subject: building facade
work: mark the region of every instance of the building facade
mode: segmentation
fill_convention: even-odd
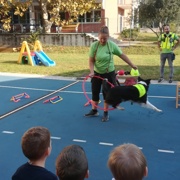
[[[134,28],[135,24],[134,23],[134,12],[135,8],[137,8],[139,4],[139,0],[102,0],[102,8],[104,9],[105,15],[108,19],[108,26],[110,31],[110,35],[113,36],[115,36],[120,33],[123,29],[128,28]]]
[[[134,21],[132,20],[134,16],[133,14],[134,12],[134,8],[138,6],[139,2],[139,0],[96,0],[97,3],[101,3],[102,5],[101,9],[97,9],[87,13],[79,17],[76,23],[80,24],[79,25],[77,30],[74,29],[74,32],[83,33],[97,33],[102,25],[106,25],[109,27],[110,33],[111,36],[115,36],[121,32],[124,28],[134,28]],[[13,11],[12,14],[12,27],[10,32],[25,33],[31,32],[35,31],[42,26],[42,16],[38,1],[34,1],[32,7],[30,7],[23,17],[18,16],[13,14]],[[52,24],[49,32],[52,33],[63,32],[62,28],[59,32],[59,29],[56,25]],[[66,13],[61,13],[61,18],[62,16],[65,20],[68,15],[67,13]],[[68,32],[73,32],[72,30]]]

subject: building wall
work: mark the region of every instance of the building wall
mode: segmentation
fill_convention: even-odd
[[[132,24],[129,22],[127,18],[132,11],[132,6],[133,0],[102,0],[102,8],[104,9],[105,13],[105,18],[109,19],[108,20],[108,24],[110,32],[110,35],[114,37],[117,37],[117,33],[118,34],[125,28],[130,28]]]
[[[118,0],[103,0],[102,5],[103,5],[102,7],[105,11],[105,18],[109,19],[108,20],[108,25],[111,37],[112,36],[113,36],[119,31],[118,18]]]
[[[124,19],[123,28],[130,28],[131,24],[130,19],[129,21],[130,15],[129,14],[131,13],[131,9],[126,9],[124,15]]]
[[[92,32],[97,33],[102,25],[107,25],[109,28],[110,32],[110,36],[115,37],[117,37],[120,32],[125,28],[130,28],[131,26],[130,22],[127,21],[127,15],[128,17],[130,12],[131,13],[132,6],[132,2],[138,1],[136,0],[97,0],[97,2],[102,3],[101,17],[101,21],[97,22],[80,23],[79,27],[78,28],[78,33],[90,33]],[[16,32],[27,33],[30,31],[34,31],[38,29],[36,28],[39,28],[40,21],[41,19],[39,15],[39,11],[38,4],[33,4],[35,5],[30,11],[30,25],[26,24],[22,26],[22,24],[13,25],[14,28],[15,26],[15,30],[13,32],[18,33]],[[57,26],[52,26],[51,29],[51,33],[55,33],[57,32],[56,27]],[[32,22],[36,19],[37,22]]]
[[[94,40],[88,36],[84,35],[86,34],[78,33],[52,33],[50,34],[43,34],[39,35],[39,38],[40,42],[44,45],[48,45],[69,46],[90,46],[90,45]],[[14,47],[20,47],[23,40],[22,39],[30,38],[29,37],[30,34],[17,34],[3,33],[1,34],[0,35],[0,46],[2,45],[6,45]]]

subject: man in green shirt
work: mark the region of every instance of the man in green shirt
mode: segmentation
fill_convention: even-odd
[[[179,37],[174,33],[170,32],[170,28],[169,25],[164,25],[163,28],[164,33],[159,36],[158,42],[158,46],[161,52],[160,57],[160,79],[158,81],[159,83],[163,81],[164,79],[164,68],[166,60],[166,59],[168,60],[169,70],[170,70],[169,77],[169,83],[172,83],[173,75],[174,72],[173,61],[175,58],[175,54],[173,52],[178,46],[180,42]]]

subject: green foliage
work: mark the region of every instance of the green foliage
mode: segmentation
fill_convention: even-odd
[[[170,28],[171,32],[177,33],[179,26],[178,28],[177,24],[173,23],[169,23]]]
[[[177,15],[179,12],[180,1],[178,0],[170,0],[172,1],[166,0],[146,0],[148,1],[143,1],[140,3],[139,10],[139,22],[141,26],[144,26],[150,28],[151,30],[155,22],[156,23],[159,25],[160,34],[162,31],[162,25],[165,24],[172,22],[175,20],[176,20]]]
[[[40,28],[39,30],[38,30],[34,32],[30,32],[32,33],[28,36],[30,37],[24,38],[22,38],[22,42],[25,41],[27,41],[28,45],[29,45],[30,49],[33,49],[34,45],[36,40],[39,40],[39,36],[41,32]]]
[[[27,11],[32,2],[32,0],[25,0],[22,2],[20,2],[16,0],[0,0],[0,17],[3,17],[1,18],[0,18],[0,22],[3,23],[3,27],[5,31],[6,29],[8,32],[11,28],[10,24],[11,22],[11,16],[9,12],[13,10],[14,10],[14,14],[17,15],[21,16],[21,17],[23,16],[25,11]]]
[[[139,31],[139,29],[137,28],[131,29],[127,29],[125,28],[120,34],[120,35],[122,39],[126,38],[127,40],[127,38],[133,40],[134,40],[138,37]]]
[[[101,8],[101,3],[96,3],[96,0],[67,0],[37,0],[36,3],[39,3],[40,8],[41,6],[43,21],[43,29],[47,32],[49,29],[49,24],[50,26],[53,22],[54,23],[59,26],[63,26],[64,24],[68,24],[77,21],[78,15],[82,15],[95,9],[97,9]],[[25,0],[21,1],[17,0],[0,0],[0,17],[2,16],[4,18],[0,18],[0,21],[3,25],[4,30],[5,30],[9,31],[11,28],[10,23],[11,25],[11,16],[10,11],[14,10],[14,14],[22,17],[23,16],[25,11],[27,11],[30,6],[32,6],[33,0]],[[69,19],[67,21],[63,19],[61,19],[60,14],[60,12],[67,12],[68,14]],[[50,20],[48,19],[48,15],[50,16]]]

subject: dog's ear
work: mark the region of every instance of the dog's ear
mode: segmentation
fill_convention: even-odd
[[[147,86],[148,84],[149,86],[151,79],[149,79],[145,80],[140,77],[138,77],[138,82],[141,81],[142,81],[146,82]]]
[[[144,81],[139,75],[138,78],[138,83],[140,81]]]

